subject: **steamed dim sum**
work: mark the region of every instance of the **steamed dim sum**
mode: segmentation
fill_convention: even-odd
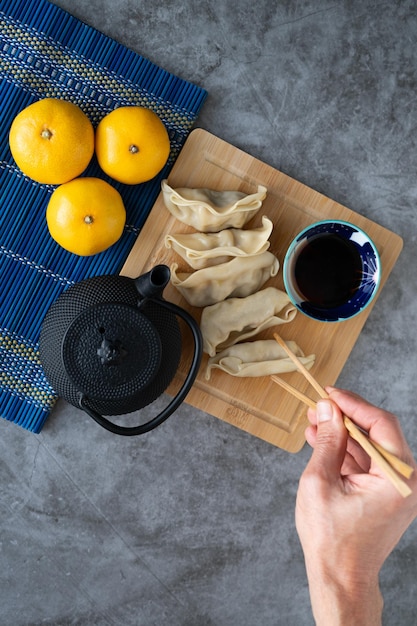
[[[226,262],[233,257],[259,254],[267,250],[270,246],[269,239],[274,224],[267,217],[263,215],[261,227],[253,229],[225,229],[217,233],[206,233],[200,232],[185,234],[168,234],[165,238],[165,246],[172,249],[178,254],[194,269],[198,269]]]
[[[271,253],[267,251],[258,255],[246,257],[237,257],[225,263],[195,271],[191,273],[177,272],[178,265],[174,263],[171,267],[171,281],[190,305],[204,307],[222,301],[229,297],[244,297],[257,291],[271,277],[276,276],[279,268],[279,260]]]
[[[268,287],[243,298],[231,298],[204,308],[201,317],[200,327],[203,338],[203,349],[210,357],[225,348],[247,339],[270,327],[287,323],[293,320],[296,314],[296,308],[291,302],[286,292],[280,290],[274,287]]]
[[[282,373],[295,371],[297,367],[275,340],[260,340],[252,342],[241,343],[231,346],[214,356],[209,358],[205,374],[205,378],[209,381],[213,369],[218,369],[232,376],[239,377],[249,377],[268,376]],[[292,352],[296,354],[307,369],[311,368],[314,362],[315,356],[313,355],[305,356],[297,344],[292,341],[287,342]]]
[[[164,202],[166,207],[176,219],[193,227],[200,232],[215,232],[228,228],[242,228],[256,213],[260,208],[268,190],[260,184],[256,193],[248,194],[238,191],[217,191],[204,188],[198,189],[185,187],[174,189],[169,186],[165,179],[161,184]]]

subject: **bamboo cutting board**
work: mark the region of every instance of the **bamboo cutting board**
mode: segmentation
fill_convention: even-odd
[[[298,232],[315,221],[331,218],[349,221],[364,229],[374,241],[381,255],[382,277],[379,292],[367,309],[351,320],[338,323],[326,323],[314,321],[299,313],[293,321],[276,329],[284,339],[296,341],[305,354],[315,353],[317,358],[311,372],[323,386],[335,383],[402,249],[402,239],[397,235],[282,173],[202,129],[195,129],[189,136],[169,176],[169,184],[173,187],[204,187],[219,190],[241,190],[247,193],[255,192],[259,183],[267,187],[268,194],[257,215],[244,228],[260,227],[262,215],[267,215],[273,222],[270,251],[277,256],[281,265],[287,248]],[[201,370],[185,402],[289,452],[298,452],[305,443],[306,410],[299,401],[280,388],[267,377],[249,378],[235,378],[217,370],[213,371],[209,382],[204,379],[207,358],[204,354]],[[179,264],[179,271],[193,271],[173,251],[165,248],[164,239],[166,234],[192,232],[193,229],[176,220],[165,207],[160,194],[122,270],[123,275],[135,277],[159,263],[170,265],[174,261]],[[199,322],[202,310],[190,306],[170,283],[164,291],[164,297],[188,310]],[[285,374],[286,380],[307,394],[311,394],[308,384],[299,373]],[[186,360],[167,392],[175,393],[184,378],[187,367]],[[263,287],[271,285],[283,290],[282,269],[276,277],[269,280]],[[255,338],[271,338],[275,329],[269,329]],[[183,353],[190,355],[192,351],[191,338]]]

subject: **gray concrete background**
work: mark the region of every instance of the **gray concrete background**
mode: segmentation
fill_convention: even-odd
[[[312,624],[303,560],[294,525],[294,505],[298,479],[311,453],[307,445],[294,456],[184,404],[162,427],[143,437],[129,439],[113,437],[77,410],[61,401],[39,436],[4,421],[0,425],[0,625],[13,626],[49,624],[58,625],[302,626]],[[415,270],[417,180],[416,175],[417,8],[413,1],[327,0],[279,1],[227,0],[55,0],[58,5],[168,70],[208,89],[209,95],[197,124],[280,170],[402,235],[405,248],[337,383],[398,414],[412,447],[417,453],[416,386],[417,359],[416,330],[417,296]],[[385,598],[384,625],[415,626],[417,610],[415,587],[417,525],[412,525],[384,567],[380,580]]]

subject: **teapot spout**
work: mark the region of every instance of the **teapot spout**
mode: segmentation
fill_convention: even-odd
[[[149,271],[134,280],[135,286],[141,298],[161,297],[164,289],[169,281],[171,273],[169,267],[161,264],[162,265],[157,265]]]

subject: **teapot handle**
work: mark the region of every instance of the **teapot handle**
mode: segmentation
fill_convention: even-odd
[[[127,436],[138,435],[145,433],[155,428],[164,422],[179,406],[183,401],[190,390],[199,370],[202,357],[203,340],[199,326],[192,316],[186,311],[178,306],[161,298],[147,298],[156,302],[184,320],[187,324],[192,332],[194,343],[194,355],[188,373],[182,386],[177,394],[165,408],[155,417],[146,423],[133,427],[125,427],[115,424],[87,405],[85,394],[80,393],[79,398],[79,406],[100,425],[104,428],[115,434]]]

